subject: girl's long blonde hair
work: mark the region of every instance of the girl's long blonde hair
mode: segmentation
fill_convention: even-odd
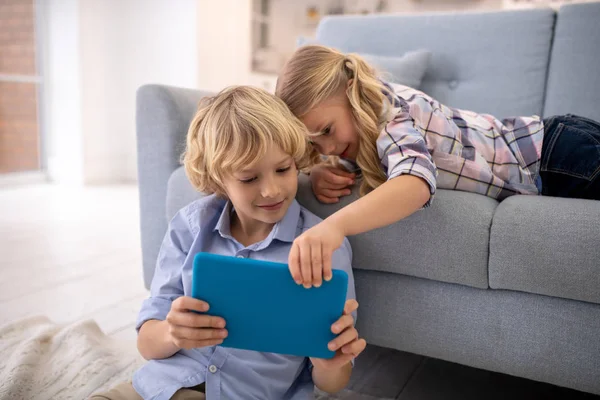
[[[382,169],[376,145],[376,141],[388,117],[387,112],[391,109],[389,100],[385,94],[388,90],[377,77],[374,69],[357,54],[345,54],[329,47],[317,45],[308,45],[298,49],[287,62],[277,81],[276,95],[282,99],[296,116],[300,118],[324,101],[344,90],[348,98],[359,137],[359,146],[356,161],[362,172],[363,178],[360,188],[360,196],[364,195],[386,181],[386,175]]]
[[[281,99],[261,89],[248,86],[234,86],[225,89],[216,95],[202,99],[188,129],[186,149],[182,156],[182,160],[188,179],[197,190],[208,194],[212,192],[225,197],[223,181],[224,176],[253,164],[265,155],[271,145],[275,145],[293,158],[298,169],[305,170],[317,161],[310,158],[310,154],[306,128],[291,112]]]

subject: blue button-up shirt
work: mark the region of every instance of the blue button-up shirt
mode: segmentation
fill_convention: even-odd
[[[304,231],[320,222],[319,218],[302,207],[294,200],[282,220],[276,224],[266,239],[246,247],[231,236],[230,227],[231,204],[213,195],[197,200],[179,211],[171,221],[159,253],[155,274],[152,282],[150,297],[143,302],[136,326],[138,330],[144,322],[151,319],[165,320],[173,301],[180,296],[191,296],[192,265],[195,254],[204,252],[286,263],[293,240]],[[134,374],[133,387],[145,399],[169,399],[179,389],[205,383],[207,400],[228,399],[255,399],[259,400],[278,399],[313,399],[314,386],[311,377],[310,364],[307,358],[213,346],[188,350],[183,349],[167,359],[149,361]],[[349,243],[345,238],[343,245],[333,254],[332,265],[348,274],[347,298],[355,298],[354,282],[351,266],[352,253]]]

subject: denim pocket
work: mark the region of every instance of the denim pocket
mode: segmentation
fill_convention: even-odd
[[[600,140],[594,136],[584,128],[559,123],[555,131],[550,140],[548,154],[543,161],[541,167],[541,172],[547,172],[558,173],[571,176],[590,181],[594,179],[600,172]]]

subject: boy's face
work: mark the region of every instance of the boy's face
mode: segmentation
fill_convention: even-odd
[[[293,158],[274,145],[268,151],[265,157],[240,171],[236,171],[226,177],[223,181],[226,193],[233,205],[243,225],[249,226],[259,223],[274,224],[282,219],[286,213],[289,206],[296,196],[298,180],[297,170]]]

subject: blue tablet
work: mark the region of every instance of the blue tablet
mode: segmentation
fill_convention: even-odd
[[[329,350],[327,344],[336,337],[331,331],[331,325],[342,316],[346,298],[348,277],[345,271],[333,270],[332,279],[328,282],[324,281],[321,287],[307,289],[295,283],[286,264],[270,262],[204,253],[198,253],[194,259],[192,281],[192,297],[205,301],[211,306],[208,314],[225,318],[228,336],[220,346],[265,352],[278,353],[305,357],[332,358],[335,353]]]

